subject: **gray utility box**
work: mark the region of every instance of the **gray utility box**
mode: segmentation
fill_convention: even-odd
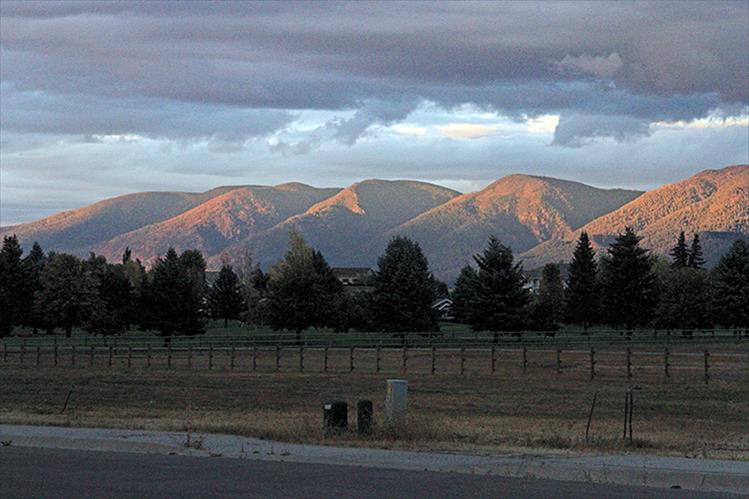
[[[324,429],[326,434],[343,431],[347,430],[348,418],[348,411],[347,402],[343,401],[329,401],[323,404],[323,409]]]

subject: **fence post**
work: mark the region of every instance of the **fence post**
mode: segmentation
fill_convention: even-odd
[[[209,345],[209,362],[208,366],[209,370],[212,370],[213,366],[213,345]]]
[[[405,374],[407,371],[407,359],[408,361],[407,352],[407,348],[404,344],[402,351],[402,372]]]
[[[524,374],[526,370],[528,365],[527,352],[527,347],[524,345],[522,349],[522,367]]]
[[[595,350],[594,348],[590,348],[590,378],[591,380],[595,378],[595,363],[596,365],[595,358]]]
[[[327,373],[328,369],[329,350],[329,346],[326,344],[324,347],[324,361],[323,372]]]
[[[151,366],[151,347],[149,344],[147,347],[147,368],[150,368]]]
[[[128,346],[127,363],[127,367],[128,369],[131,368],[132,362],[132,346]]]
[[[171,369],[172,359],[172,344],[170,339],[170,342],[167,348],[167,369]]]
[[[280,369],[280,364],[281,350],[280,345],[276,345],[276,360],[275,364],[277,373]]]
[[[94,350],[95,350],[93,345],[92,344],[89,348],[89,367],[92,367],[94,363]]]
[[[706,385],[708,384],[709,380],[709,355],[710,355],[707,349],[705,349],[704,352],[704,381]]]
[[[187,365],[188,369],[191,369],[192,365],[192,345],[188,345],[187,354]]]
[[[561,366],[561,348],[557,348],[556,353],[556,371],[558,375],[561,374],[562,369]]]
[[[491,372],[493,375],[496,371],[496,346],[493,344],[491,347]]]
[[[252,368],[253,372],[256,372],[257,368],[257,346],[256,341],[253,337],[253,345],[252,364]]]
[[[631,348],[628,347],[626,350],[626,360],[627,376],[630,380],[632,377],[632,373],[631,352]]]
[[[21,346],[20,357],[20,365],[23,365],[24,363],[25,354],[26,350],[26,342],[25,338],[22,342]]]
[[[75,367],[76,363],[76,347],[77,346],[73,345],[71,347],[71,366],[74,367]]]
[[[379,373],[381,368],[381,346],[379,343],[376,350],[376,373]]]
[[[465,346],[461,345],[460,350],[460,374],[464,376],[465,370]]]
[[[300,372],[304,372],[304,347],[302,344],[299,348],[299,368]]]
[[[41,357],[40,345],[37,345],[36,348],[36,366],[39,366],[40,364],[40,355]]]
[[[670,377],[669,367],[670,367],[669,357],[670,359],[670,352],[668,347],[664,347],[664,373],[666,378]]]
[[[55,368],[58,364],[58,346],[56,342],[55,341],[54,348],[54,359],[53,361]]]
[[[230,370],[234,370],[235,366],[235,347],[233,344],[230,349]]]
[[[112,368],[113,360],[113,347],[110,345],[108,349],[108,367],[111,368]]]
[[[355,347],[351,346],[353,347],[350,347],[349,366],[349,372],[353,372],[354,368],[354,353]]]
[[[7,343],[5,340],[3,343],[3,362],[7,362]]]
[[[436,346],[432,345],[431,360],[431,374],[434,375],[436,371]]]

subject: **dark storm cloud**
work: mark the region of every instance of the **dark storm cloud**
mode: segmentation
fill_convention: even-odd
[[[403,118],[423,98],[447,107],[471,103],[512,116],[561,113],[555,144],[579,145],[582,138],[605,136],[623,139],[645,135],[651,121],[699,118],[715,108],[748,103],[749,8],[746,1],[732,2],[612,2],[383,3],[109,2],[44,3],[3,2],[0,77],[18,92],[43,91],[76,102],[92,98],[122,100],[152,99],[175,107],[193,102],[205,107],[205,123],[197,127],[177,120],[167,123],[176,135],[202,134],[222,121],[213,109],[359,109],[354,118],[329,124],[313,133],[308,141],[333,139],[352,144],[373,123],[387,123]],[[28,118],[23,126],[44,129],[52,125]],[[4,120],[3,126],[19,128],[20,113]],[[55,132],[71,121],[71,133],[78,133],[73,120],[59,119]],[[123,124],[134,118],[123,113]]]

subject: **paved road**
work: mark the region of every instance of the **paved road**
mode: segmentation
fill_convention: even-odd
[[[218,498],[222,497],[303,498],[311,497],[338,498],[454,497],[549,498],[703,498],[734,497],[729,495],[691,491],[515,478],[335,465],[262,461],[219,457],[207,458],[186,456],[16,447],[0,447],[0,497],[16,498],[95,497],[149,497]]]

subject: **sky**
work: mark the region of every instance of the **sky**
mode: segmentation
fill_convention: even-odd
[[[749,2],[495,2],[491,3],[361,2],[40,2],[3,0],[0,9],[0,225],[24,222],[119,194],[149,190],[204,191],[220,185],[269,184],[298,181],[318,186],[345,186],[365,178],[407,178],[433,182],[465,192],[476,190],[507,174],[523,173],[571,179],[603,187],[650,188],[690,176],[704,169],[749,162]]]

